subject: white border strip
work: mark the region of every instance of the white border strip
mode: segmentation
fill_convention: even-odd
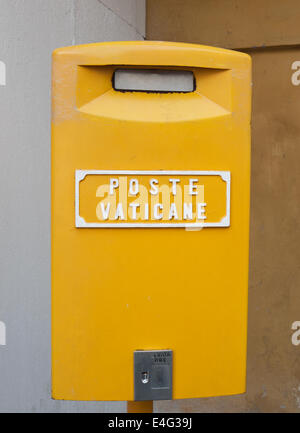
[[[75,224],[76,228],[156,228],[193,228],[216,227],[230,227],[230,204],[231,182],[231,178],[230,171],[163,171],[141,171],[119,170],[75,170]],[[204,223],[87,223],[79,214],[79,204],[80,200],[79,193],[79,183],[88,175],[175,175],[206,176],[220,176],[226,183],[226,215],[220,222],[212,223],[202,222]]]

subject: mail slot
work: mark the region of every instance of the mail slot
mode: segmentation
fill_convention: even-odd
[[[54,399],[75,400],[147,400],[195,398],[243,393],[245,389],[246,367],[248,270],[250,155],[251,60],[247,54],[198,45],[144,41],[140,42],[102,43],[62,48],[55,51],[53,57],[52,172],[52,390]]]

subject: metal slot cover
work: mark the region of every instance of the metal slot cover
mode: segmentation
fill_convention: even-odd
[[[176,70],[163,70],[153,69],[149,70],[141,69],[119,69],[114,72],[113,84],[115,90],[124,91],[157,92],[157,93],[164,92],[183,92],[185,93],[195,91],[194,75],[192,71]]]

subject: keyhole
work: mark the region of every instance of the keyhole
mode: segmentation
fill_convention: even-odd
[[[142,372],[141,375],[141,379],[143,384],[147,384],[149,381],[149,372]]]

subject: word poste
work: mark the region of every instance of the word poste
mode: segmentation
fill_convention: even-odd
[[[215,218],[219,223],[226,213],[227,192],[227,183],[221,176],[209,174],[212,172],[191,172],[191,174],[183,174],[184,172],[137,172],[131,175],[116,172],[112,175],[108,172],[80,171],[76,178],[76,207],[77,215],[76,226],[91,226],[95,227],[112,224],[131,226],[155,227],[160,226],[184,226],[191,224],[201,227],[209,220],[209,224],[214,224],[210,219]]]

